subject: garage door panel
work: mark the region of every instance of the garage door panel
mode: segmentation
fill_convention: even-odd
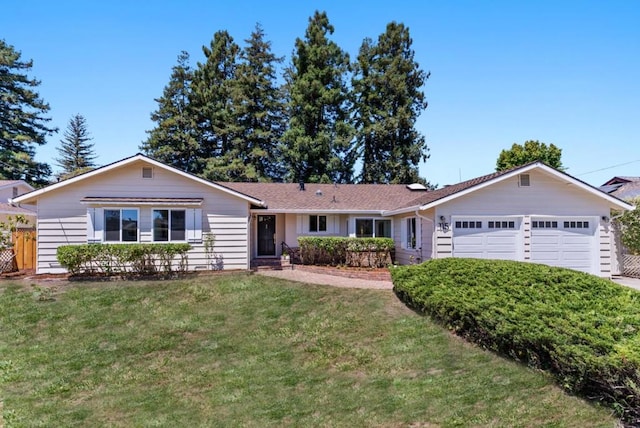
[[[583,236],[574,236],[568,235],[570,236],[564,236],[562,239],[562,244],[565,245],[581,245],[579,246],[589,245],[591,241],[591,237]]]
[[[596,222],[589,218],[546,218],[544,222],[540,219],[533,218],[531,233],[531,260],[534,262],[569,268],[590,273],[595,273],[596,260],[594,254],[594,248],[596,244],[595,227]],[[557,227],[548,227],[551,221]],[[575,227],[578,225],[589,225],[589,227]]]
[[[492,259],[521,260],[522,256],[521,248],[522,244],[520,227],[521,221],[515,218],[492,218],[493,225],[489,229],[489,220],[485,219],[469,219],[468,224],[481,225],[483,227],[466,228],[454,227],[453,234],[453,255],[456,257],[462,257]],[[512,222],[513,228],[506,228],[502,229],[495,226],[498,220],[507,222],[507,225]]]
[[[560,241],[560,237],[558,236],[542,235],[533,235],[532,233],[531,239],[531,243],[537,245],[549,245],[556,246],[558,245]]]
[[[515,236],[511,235],[512,236],[496,236],[488,235],[486,238],[486,243],[489,245],[508,245],[512,247],[513,247],[514,244]]]

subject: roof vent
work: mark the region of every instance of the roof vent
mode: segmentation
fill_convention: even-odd
[[[419,183],[414,183],[406,185],[407,188],[412,191],[426,191],[427,189],[423,184]]]
[[[304,181],[300,180],[302,181],[299,181],[299,190],[301,191],[305,191],[305,185]]]
[[[149,179],[153,178],[153,169],[150,167],[143,167],[142,170],[142,178]]]
[[[528,174],[520,174],[519,177],[519,187],[529,187],[530,185],[530,175]]]

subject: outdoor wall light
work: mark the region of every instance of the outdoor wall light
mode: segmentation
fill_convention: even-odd
[[[602,221],[606,222],[609,221],[609,217],[605,216],[603,216],[601,217]]]
[[[439,217],[442,222],[444,222],[446,220],[445,216],[442,215]]]

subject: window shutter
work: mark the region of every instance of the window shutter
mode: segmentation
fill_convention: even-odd
[[[202,243],[202,209],[186,209],[186,215],[187,241],[190,243]]]
[[[103,208],[87,208],[87,243],[98,243],[102,242],[103,238]]]

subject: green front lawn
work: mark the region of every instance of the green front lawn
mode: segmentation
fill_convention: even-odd
[[[565,394],[550,377],[467,344],[428,319],[409,310],[390,291],[343,289],[294,283],[266,277],[238,274],[159,282],[74,283],[54,293],[55,301],[45,300],[49,296],[6,281],[0,284],[0,400],[5,426],[350,426],[576,426],[612,426],[615,422],[609,411]]]

